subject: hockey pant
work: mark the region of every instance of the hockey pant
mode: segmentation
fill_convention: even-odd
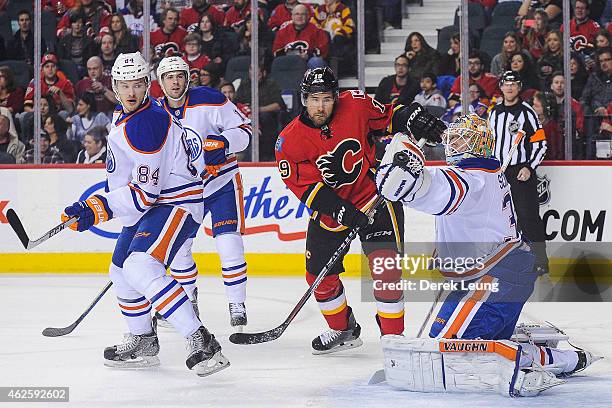
[[[399,253],[401,255],[404,229],[403,210],[401,203],[387,203],[378,209],[374,223],[359,233],[363,252],[367,256],[371,272],[373,260],[380,257],[394,257]],[[343,263],[345,252],[316,289],[314,294],[324,318],[331,329],[340,330],[347,330],[348,318],[348,306],[344,288],[339,276],[345,270]],[[306,245],[306,280],[310,286],[327,262],[350,232],[349,228],[338,232],[333,232],[324,228],[316,220],[310,220],[308,227]],[[382,334],[401,334],[404,329],[404,305],[403,294],[401,290],[374,290],[377,308],[376,318]],[[401,269],[391,269],[372,277],[386,283],[399,282],[401,278]]]
[[[124,227],[116,243],[110,268],[110,277],[114,285],[120,309],[132,334],[137,335],[150,333],[152,329],[151,308],[153,307],[185,337],[191,336],[202,324],[195,314],[187,295],[180,284],[172,277],[166,275],[166,269],[183,243],[199,226],[188,212],[181,208],[169,205],[162,205],[151,208],[134,226]]]
[[[226,295],[230,303],[241,303],[245,301],[246,295],[247,269],[242,238],[244,231],[244,204],[241,177],[238,172],[228,184],[204,199],[204,215],[210,212],[212,223],[212,234],[215,239],[216,248],[221,260],[222,274]],[[170,266],[171,275],[183,286],[189,297],[193,298],[198,270],[192,254],[192,246],[197,230],[183,245],[178,251]]]
[[[512,335],[524,304],[532,293],[537,274],[533,271],[534,255],[526,244],[513,250],[507,255],[484,276],[464,284],[473,283],[477,285],[473,290],[458,290],[450,292],[442,305],[429,333],[430,337],[447,338],[497,340],[508,340]],[[573,369],[577,362],[577,354],[572,350],[562,350],[526,344],[522,344],[523,352],[520,363],[521,366],[530,366],[533,360],[542,365],[560,363],[566,363],[567,371]]]

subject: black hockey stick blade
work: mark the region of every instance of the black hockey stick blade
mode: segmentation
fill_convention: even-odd
[[[16,213],[13,209],[8,209],[6,213],[6,217],[10,225],[14,231],[25,248],[28,249],[29,238],[25,230],[21,221]]]
[[[275,340],[280,337],[287,327],[287,324],[282,324],[282,325],[273,329],[267,331],[256,333],[239,333],[239,332],[231,334],[229,338],[230,342],[241,345],[256,344],[267,342]]]
[[[98,302],[110,288],[112,285],[112,281],[109,281],[102,290],[79,318],[69,326],[61,328],[56,328],[50,327],[46,328],[42,331],[43,336],[50,337],[57,337],[66,335],[72,332],[89,313]]]

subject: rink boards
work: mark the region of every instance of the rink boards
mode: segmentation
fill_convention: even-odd
[[[8,224],[5,215],[7,208],[15,208],[31,238],[36,238],[58,223],[61,210],[67,205],[103,190],[105,171],[101,166],[66,166],[24,167],[0,166],[0,272],[8,273],[39,272],[87,273],[107,271],[115,238],[121,229],[115,220],[83,233],[65,231],[28,253],[23,248]],[[612,234],[611,220],[612,198],[612,166],[607,162],[552,162],[538,169],[538,190],[540,198],[540,212],[546,224],[547,235],[551,242],[549,253],[553,263],[562,263],[585,257],[602,266],[610,266]],[[303,275],[306,228],[309,212],[284,185],[275,167],[270,164],[242,164],[244,187],[246,230],[244,241],[250,275]],[[207,217],[194,243],[194,251],[201,273],[218,273],[219,263],[210,229],[210,217]],[[406,209],[406,242],[430,242],[434,240],[434,217]],[[359,268],[359,245],[355,241],[345,262],[347,272],[357,275]]]

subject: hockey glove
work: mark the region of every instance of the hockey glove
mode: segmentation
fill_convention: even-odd
[[[406,127],[412,134],[416,140],[422,139],[422,138],[426,139],[428,145],[434,146],[442,142],[441,136],[447,126],[438,118],[427,112],[425,108],[415,101],[410,105],[397,113],[403,116],[401,117],[406,119]]]
[[[108,205],[107,200],[103,197],[98,195],[94,195],[83,201],[79,201],[65,208],[61,216],[62,221],[66,221],[73,217],[77,217],[78,221],[70,226],[71,229],[81,232],[89,229],[90,227],[99,223],[107,221],[113,218],[113,214]]]
[[[361,229],[371,224],[374,221],[354,206],[354,205],[344,200],[339,206],[336,211],[332,212],[332,216],[338,223],[353,229],[357,228]]]
[[[423,169],[425,161],[424,155],[420,147],[416,144],[405,134],[397,133],[387,148],[386,151],[376,175],[376,182],[379,193],[386,199],[390,201],[399,201],[415,190],[418,181],[422,179]]]
[[[204,159],[207,172],[211,175],[216,177],[218,175],[218,171],[226,161],[226,150],[229,146],[228,140],[224,137],[220,135],[208,135],[204,143]]]

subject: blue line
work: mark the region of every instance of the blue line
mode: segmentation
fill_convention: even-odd
[[[236,266],[225,268],[222,267],[222,271],[230,271],[238,269],[245,267],[246,267],[246,262],[245,262],[241,264]]]
[[[160,202],[156,203],[160,206],[165,205],[175,205],[182,204],[197,203],[201,203],[204,201],[203,198],[196,198],[198,199],[193,199],[177,201],[168,201]]]
[[[186,293],[182,298],[173,305],[166,313],[162,314],[162,316],[166,319],[189,298],[187,297]]]
[[[170,268],[170,269],[172,272],[185,273],[189,272],[195,269],[196,267],[196,266],[195,262],[192,266],[186,269],[178,269]]]
[[[448,203],[441,212],[432,215],[441,215],[445,213],[450,207],[455,197],[455,187],[453,182],[447,174],[442,170],[441,170],[443,175],[445,176],[450,185],[451,189],[451,195],[450,199]]]
[[[144,300],[146,300],[146,298],[144,296],[136,299],[128,299],[117,297],[118,300],[124,303],[135,303],[140,302]]]
[[[236,164],[228,168],[218,172],[218,174],[216,177],[212,176],[208,176],[210,177],[203,183],[204,187],[210,182],[213,180],[217,179],[218,177],[231,171],[238,168],[238,165]]]
[[[157,195],[151,194],[146,191],[136,184],[132,183],[132,185],[141,191],[150,198],[155,199],[159,196]]]
[[[197,281],[195,279],[187,282],[179,282],[182,286],[191,285],[189,284],[193,284]]]
[[[161,190],[160,194],[170,193],[174,192],[187,188],[194,186],[200,185],[201,183],[201,181],[195,181],[197,182],[193,182],[179,186],[167,189]]]
[[[122,309],[122,314],[129,317],[137,317],[146,314],[150,313],[151,309],[151,307],[148,308],[148,309],[142,312],[136,313],[130,313],[124,312]]]
[[[247,277],[245,277],[237,281],[231,282],[224,282],[224,285],[228,286],[232,286],[245,282],[247,279]]]
[[[151,304],[152,303],[155,303],[161,297],[166,293],[173,287],[178,283],[173,279],[167,286],[150,299]]]
[[[132,189],[130,189],[130,190],[135,207],[137,210],[144,213],[145,211],[145,210],[141,208],[138,202],[135,191]]]
[[[553,364],[554,360],[553,362],[553,356],[551,351],[550,348],[546,347],[545,346],[545,350],[549,357],[549,364]]]

